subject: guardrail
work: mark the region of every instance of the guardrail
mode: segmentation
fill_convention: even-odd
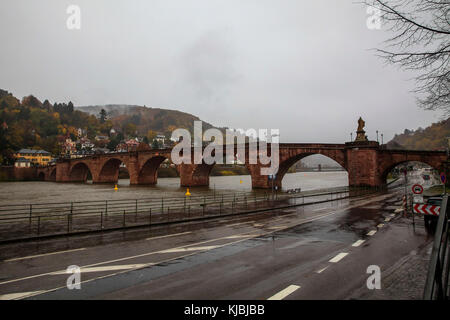
[[[448,284],[450,265],[450,249],[448,245],[449,239],[450,217],[450,213],[448,197],[449,196],[445,195],[442,202],[436,229],[432,252],[424,291],[424,299],[429,300],[448,300],[450,295],[449,282]]]
[[[109,230],[130,227],[171,223],[217,216],[233,215],[242,213],[275,209],[284,206],[292,206],[317,203],[364,195],[379,190],[377,189],[361,189],[337,188],[330,191],[318,192],[308,192],[292,194],[284,193],[221,193],[215,193],[203,196],[198,196],[163,198],[147,198],[127,200],[107,200],[76,202],[17,204],[6,205],[0,206],[0,242],[56,235],[64,235],[92,231]]]

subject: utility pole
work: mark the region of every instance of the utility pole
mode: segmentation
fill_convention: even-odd
[[[378,130],[376,130],[377,142],[379,142],[378,134]]]
[[[407,164],[405,164],[404,173],[404,177],[405,183],[404,182],[405,191],[404,189],[405,193],[405,211],[404,213],[406,216],[408,203],[407,194]]]
[[[381,133],[381,142],[382,140],[381,144],[383,145],[384,144],[383,139],[383,133]]]

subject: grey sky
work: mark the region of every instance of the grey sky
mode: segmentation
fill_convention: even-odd
[[[279,128],[282,142],[347,142],[360,114],[365,119],[368,137],[375,140],[375,129],[384,132],[385,142],[406,128],[424,127],[440,119],[440,113],[420,110],[415,105],[413,75],[390,65],[386,65],[369,50],[380,45],[388,35],[385,30],[368,30],[366,7],[348,0],[151,0],[144,1],[80,0],[63,1],[59,0],[2,0],[0,4],[0,87],[20,97],[30,94],[55,102],[73,101],[75,105],[86,105],[124,103],[175,109],[191,113],[215,125],[236,128]],[[81,7],[81,30],[68,30],[66,9],[71,3]]]

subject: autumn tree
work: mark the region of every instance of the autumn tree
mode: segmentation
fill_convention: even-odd
[[[99,118],[101,123],[105,123],[107,118],[107,114],[105,110],[103,109],[102,108],[99,114]]]

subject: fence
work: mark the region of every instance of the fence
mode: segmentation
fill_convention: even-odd
[[[450,294],[449,289],[449,283],[448,283],[450,264],[450,249],[448,246],[449,238],[450,216],[450,212],[447,194],[443,199],[437,224],[433,246],[426,282],[424,293],[424,299],[429,300],[448,300]]]
[[[92,231],[109,230],[129,227],[162,224],[207,218],[211,217],[274,209],[282,207],[316,203],[337,200],[355,196],[359,196],[374,192],[379,189],[360,189],[338,188],[321,192],[308,192],[292,194],[278,193],[217,193],[200,196],[165,198],[148,198],[128,200],[107,200],[76,202],[23,204],[0,205],[0,241],[33,238],[54,235],[61,235]]]

